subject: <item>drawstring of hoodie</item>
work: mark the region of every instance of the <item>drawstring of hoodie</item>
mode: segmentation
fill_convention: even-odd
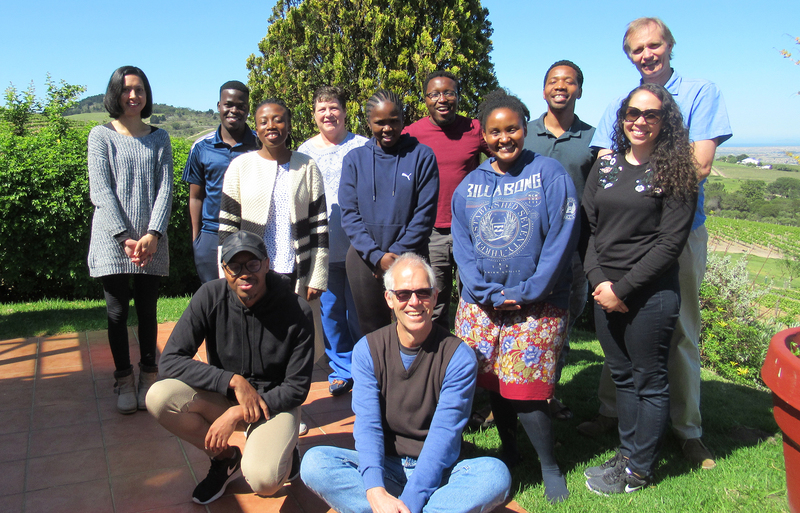
[[[372,167],[373,189],[373,202],[377,202],[377,188],[376,165],[375,146],[371,145],[372,159]],[[399,153],[395,157],[395,166],[393,180],[393,184],[392,197],[394,197],[396,192],[397,178],[398,173],[399,169],[399,164],[400,158]],[[387,153],[384,151],[385,155]]]

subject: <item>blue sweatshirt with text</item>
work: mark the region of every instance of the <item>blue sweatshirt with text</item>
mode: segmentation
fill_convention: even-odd
[[[399,255],[408,251],[427,256],[429,239],[436,217],[439,184],[437,163],[433,151],[405,133],[389,151],[384,151],[372,137],[363,147],[353,149],[344,157],[339,192],[339,202],[342,213],[342,226],[360,257],[372,267],[376,267],[382,256],[388,252]]]
[[[560,162],[525,149],[511,170],[504,174],[494,171],[491,166],[494,158],[486,160],[463,180],[454,193],[452,201],[453,222],[452,226],[453,250],[463,287],[461,296],[468,303],[497,307],[510,300],[523,304],[545,301],[560,308],[567,308],[571,282],[571,259],[579,237],[579,216],[577,196],[573,182]]]

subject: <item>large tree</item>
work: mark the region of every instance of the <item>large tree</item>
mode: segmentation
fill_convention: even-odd
[[[293,111],[292,135],[296,144],[316,133],[311,102],[314,90],[321,85],[339,85],[349,92],[348,111],[348,129],[368,136],[368,130],[362,107],[366,99],[379,88],[391,89],[404,99],[407,124],[425,115],[422,87],[427,73],[439,69],[446,69],[458,75],[461,81],[460,109],[464,115],[474,115],[483,95],[498,86],[490,58],[492,29],[487,17],[489,12],[476,0],[277,0],[266,36],[259,44],[260,56],[251,55],[247,61],[252,106],[269,97],[283,98]]]

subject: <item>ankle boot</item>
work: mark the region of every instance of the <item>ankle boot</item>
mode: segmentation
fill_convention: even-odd
[[[138,410],[146,410],[146,399],[147,393],[150,388],[158,379],[158,371],[156,366],[148,366],[139,364],[140,370],[137,394]]]
[[[132,367],[126,371],[115,371],[114,376],[116,380],[114,387],[115,394],[118,394],[117,407],[118,411],[123,414],[131,414],[137,411],[137,404],[135,378]]]

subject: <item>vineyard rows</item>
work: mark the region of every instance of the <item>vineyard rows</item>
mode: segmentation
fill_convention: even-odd
[[[737,241],[745,245],[756,246],[763,248],[774,248],[783,253],[791,253],[800,254],[800,227],[785,226],[768,223],[717,217],[708,217],[706,223],[710,236],[729,241]]]
[[[795,300],[775,294],[770,293],[765,295],[760,299],[759,303],[766,309],[773,311],[777,308],[778,310],[782,311],[784,315],[792,315],[796,318],[800,318],[800,301]]]

